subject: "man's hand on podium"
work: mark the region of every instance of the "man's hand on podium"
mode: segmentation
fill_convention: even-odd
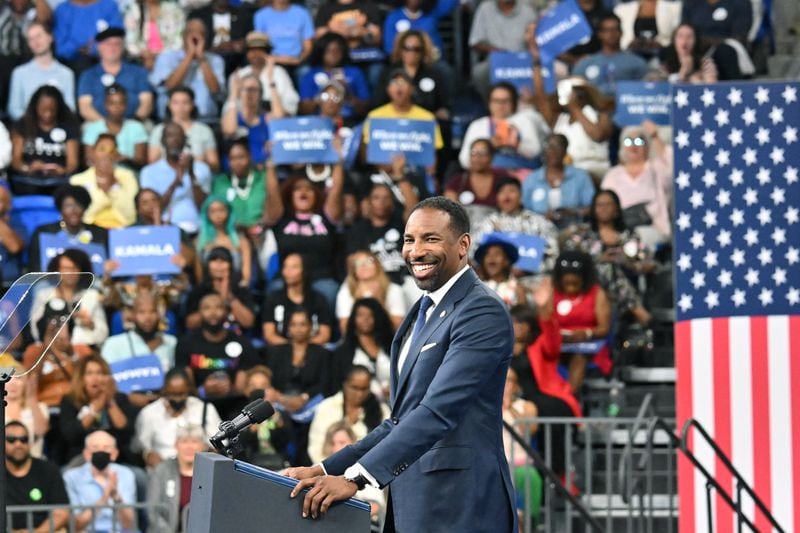
[[[343,476],[318,475],[313,477],[297,478],[301,479],[290,495],[294,499],[303,489],[310,488],[304,499],[302,515],[305,519],[310,515],[314,520],[321,514],[325,514],[334,502],[348,499],[356,494],[358,488],[354,482],[346,480]],[[313,467],[297,468],[288,469],[286,475],[290,477],[288,470],[301,470],[306,471],[318,469],[323,470],[318,466]],[[309,472],[303,472],[299,475],[307,474]]]
[[[299,480],[322,476],[326,474],[321,465],[318,464],[310,467],[291,467],[279,472],[284,476]]]

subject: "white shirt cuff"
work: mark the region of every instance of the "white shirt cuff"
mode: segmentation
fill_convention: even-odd
[[[359,463],[357,463],[347,468],[344,474],[344,478],[353,479],[361,475],[365,477],[369,483],[369,485],[380,490],[380,486],[376,479]]]
[[[320,462],[316,465],[319,466],[323,471],[324,475],[328,475],[327,471],[322,462]]]

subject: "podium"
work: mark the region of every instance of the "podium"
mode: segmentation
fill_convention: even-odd
[[[187,531],[191,533],[266,533],[271,532],[282,533],[301,532],[370,533],[370,506],[365,502],[353,499],[335,503],[326,514],[316,519],[302,518],[303,493],[292,499],[288,496],[298,481],[245,462],[231,459],[217,454],[204,452],[196,456],[192,481],[191,500],[189,506]]]

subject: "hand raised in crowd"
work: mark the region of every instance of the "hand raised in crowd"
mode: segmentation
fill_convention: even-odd
[[[538,285],[534,288],[532,296],[534,302],[537,307],[539,315],[542,319],[547,319],[552,314],[553,308],[553,286],[552,281],[548,276],[539,281]]]

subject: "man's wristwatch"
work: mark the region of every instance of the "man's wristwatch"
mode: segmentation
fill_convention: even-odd
[[[348,481],[354,483],[359,491],[363,490],[369,483],[368,479],[364,475],[360,473],[354,477],[349,477],[345,474],[344,478]]]

